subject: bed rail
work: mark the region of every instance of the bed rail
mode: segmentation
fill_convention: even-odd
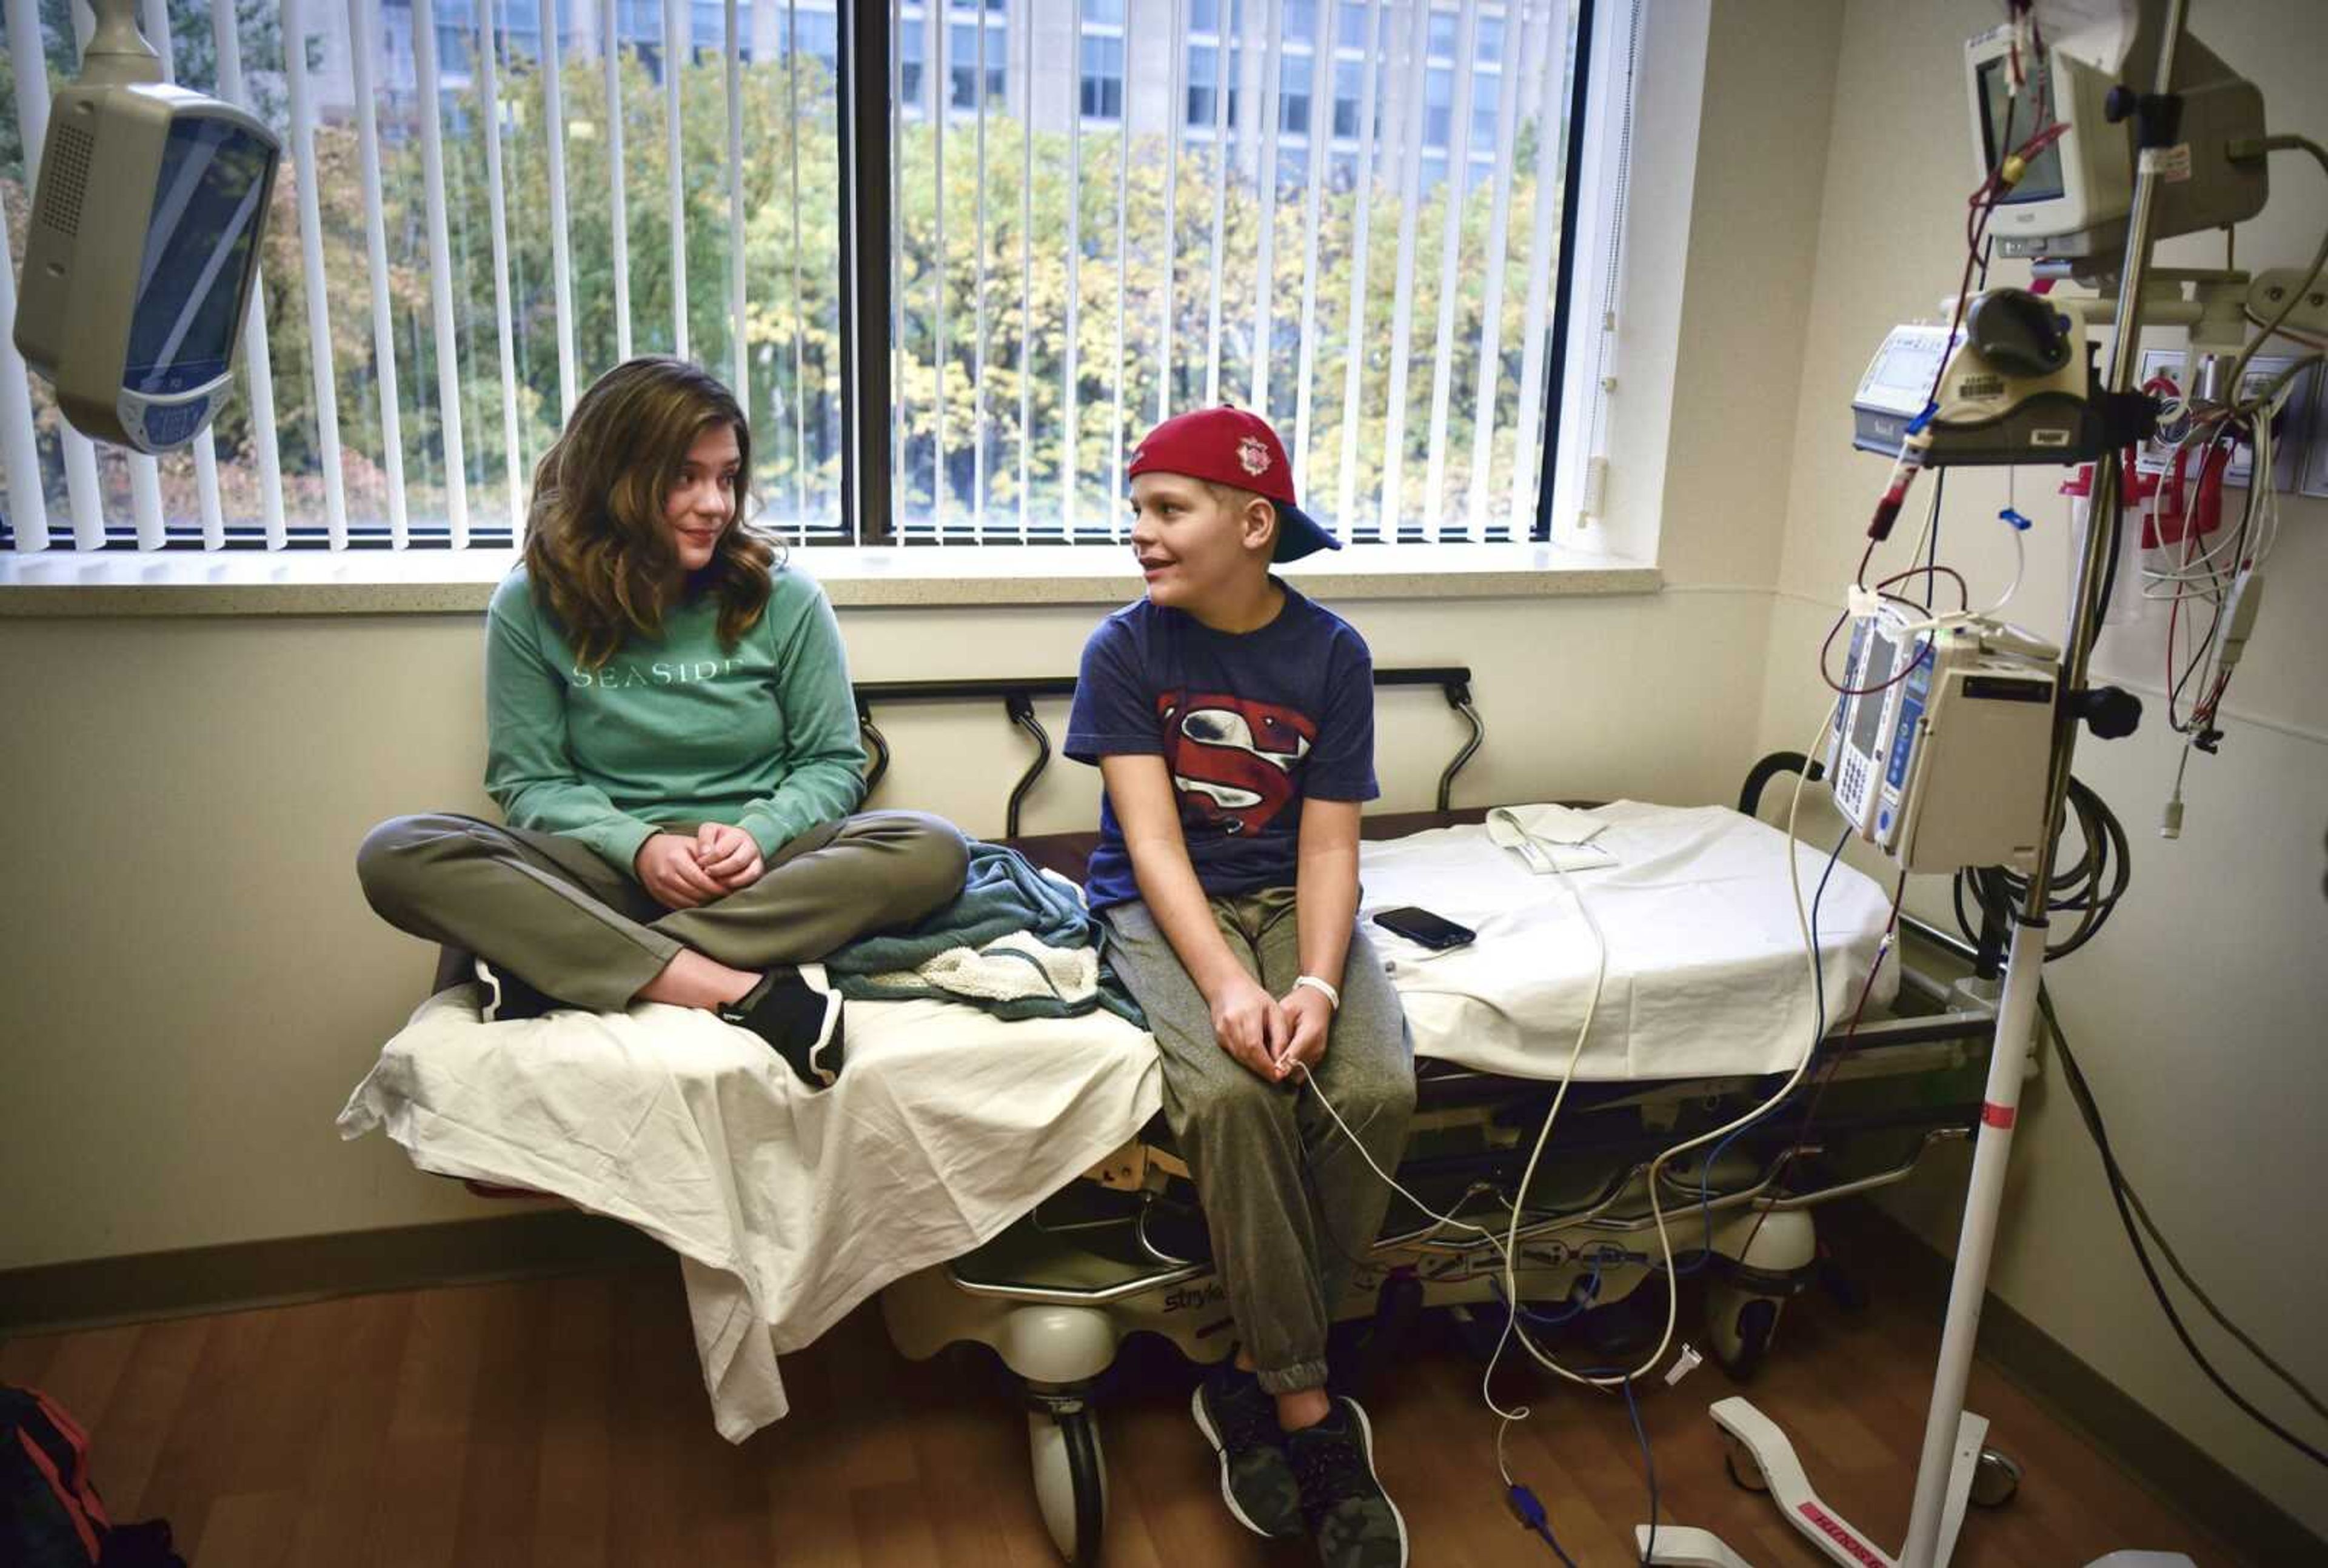
[[[875,719],[875,705],[962,701],[1000,701],[1007,718],[1032,740],[1036,754],[1010,789],[1006,810],[1006,839],[1018,837],[1022,803],[1053,758],[1052,740],[1036,715],[1037,699],[1072,697],[1077,682],[1073,676],[1014,679],[968,679],[858,683],[854,690],[859,723],[869,754],[866,792],[868,801],[887,773],[892,752]],[[1453,781],[1484,741],[1484,726],[1473,703],[1469,666],[1432,666],[1375,671],[1376,688],[1438,687],[1450,708],[1467,721],[1469,736],[1439,777],[1436,810],[1450,811]]]

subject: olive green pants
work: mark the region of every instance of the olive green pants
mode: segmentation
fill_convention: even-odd
[[[417,936],[483,956],[554,999],[592,1010],[619,1011],[684,948],[744,971],[813,962],[866,933],[914,922],[959,895],[968,862],[962,833],[943,819],[918,812],[875,811],[821,825],[784,845],[754,884],[693,909],[668,910],[634,880],[577,840],[446,812],[394,818],[371,831],[358,853],[357,869],[366,897],[381,918]]]
[[[1357,1259],[1371,1248],[1386,1211],[1391,1191],[1366,1159],[1394,1173],[1415,1100],[1412,1050],[1401,1002],[1364,931],[1354,928],[1316,1088],[1265,1082],[1218,1046],[1208,1006],[1143,901],[1132,901],[1102,912],[1112,934],[1108,960],[1141,1004],[1160,1052],[1166,1115],[1202,1201],[1216,1263],[1240,1335],[1267,1392],[1286,1393],[1325,1385],[1328,1330]],[[1210,898],[1211,910],[1236,960],[1274,996],[1285,995],[1300,972],[1293,888]],[[1347,1137],[1319,1099],[1321,1089],[1357,1141]]]

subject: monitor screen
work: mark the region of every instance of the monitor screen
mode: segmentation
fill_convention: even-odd
[[[123,377],[124,390],[155,397],[192,391],[223,376],[230,361],[246,275],[252,265],[275,150],[268,142],[232,121],[183,114],[172,123],[163,156],[139,271]]]
[[[1877,633],[1869,640],[1864,665],[1858,671],[1854,689],[1859,694],[1850,742],[1852,749],[1862,754],[1873,754],[1886,699],[1882,690],[1891,675],[1894,651],[1891,640]]]
[[[1981,128],[1985,164],[1994,171],[2004,155],[2043,127],[2036,123],[2036,105],[2053,101],[2049,88],[2047,63],[2042,54],[2030,62],[2027,80],[2017,100],[2009,92],[2009,61],[2001,55],[1977,66],[1982,111]],[[2064,194],[2060,141],[2056,140],[2032,160],[2022,180],[2004,201],[2010,203],[2057,200]]]

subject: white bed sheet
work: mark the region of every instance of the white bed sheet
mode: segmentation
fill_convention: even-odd
[[[787,1411],[776,1357],[803,1347],[887,1282],[974,1249],[1133,1135],[1160,1104],[1160,1075],[1150,1037],[1103,1009],[1079,1019],[1006,1023],[963,1005],[925,1000],[849,1004],[847,1068],[833,1089],[812,1094],[757,1038],[699,1011],[643,1003],[616,1016],[565,1011],[540,1020],[484,1025],[473,985],[431,997],[391,1040],[338,1120],[343,1138],[381,1127],[423,1170],[550,1193],[643,1230],[680,1253],[702,1369],[718,1431],[739,1442]]]
[[[1610,824],[1593,842],[1616,856],[1617,865],[1559,876],[1529,872],[1515,851],[1492,844],[1483,825],[1437,830],[1361,847],[1362,919],[1382,909],[1414,904],[1477,930],[1475,944],[1438,953],[1369,923],[1407,1014],[1418,1054],[1497,1074],[1556,1078],[1567,1060],[1591,996],[1597,950],[1569,889],[1581,893],[1608,941],[1605,987],[1575,1075],[1582,1082],[1789,1072],[1812,1040],[1816,1015],[1801,932],[1786,871],[1784,832],[1723,807],[1679,808],[1619,801],[1593,812]],[[1837,864],[1820,906],[1820,945],[1829,1025],[1847,1016],[1875,958],[1889,915],[1890,896],[1863,874]],[[1808,906],[1827,857],[1797,845],[1804,902]],[[1897,991],[1897,965],[1886,962],[1869,1005],[1887,1003]]]

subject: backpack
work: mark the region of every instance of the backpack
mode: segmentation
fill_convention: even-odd
[[[112,1524],[89,1477],[87,1435],[60,1405],[36,1391],[0,1385],[0,1563],[9,1568],[186,1568],[183,1559],[172,1552],[170,1526],[164,1521],[118,1526]]]

